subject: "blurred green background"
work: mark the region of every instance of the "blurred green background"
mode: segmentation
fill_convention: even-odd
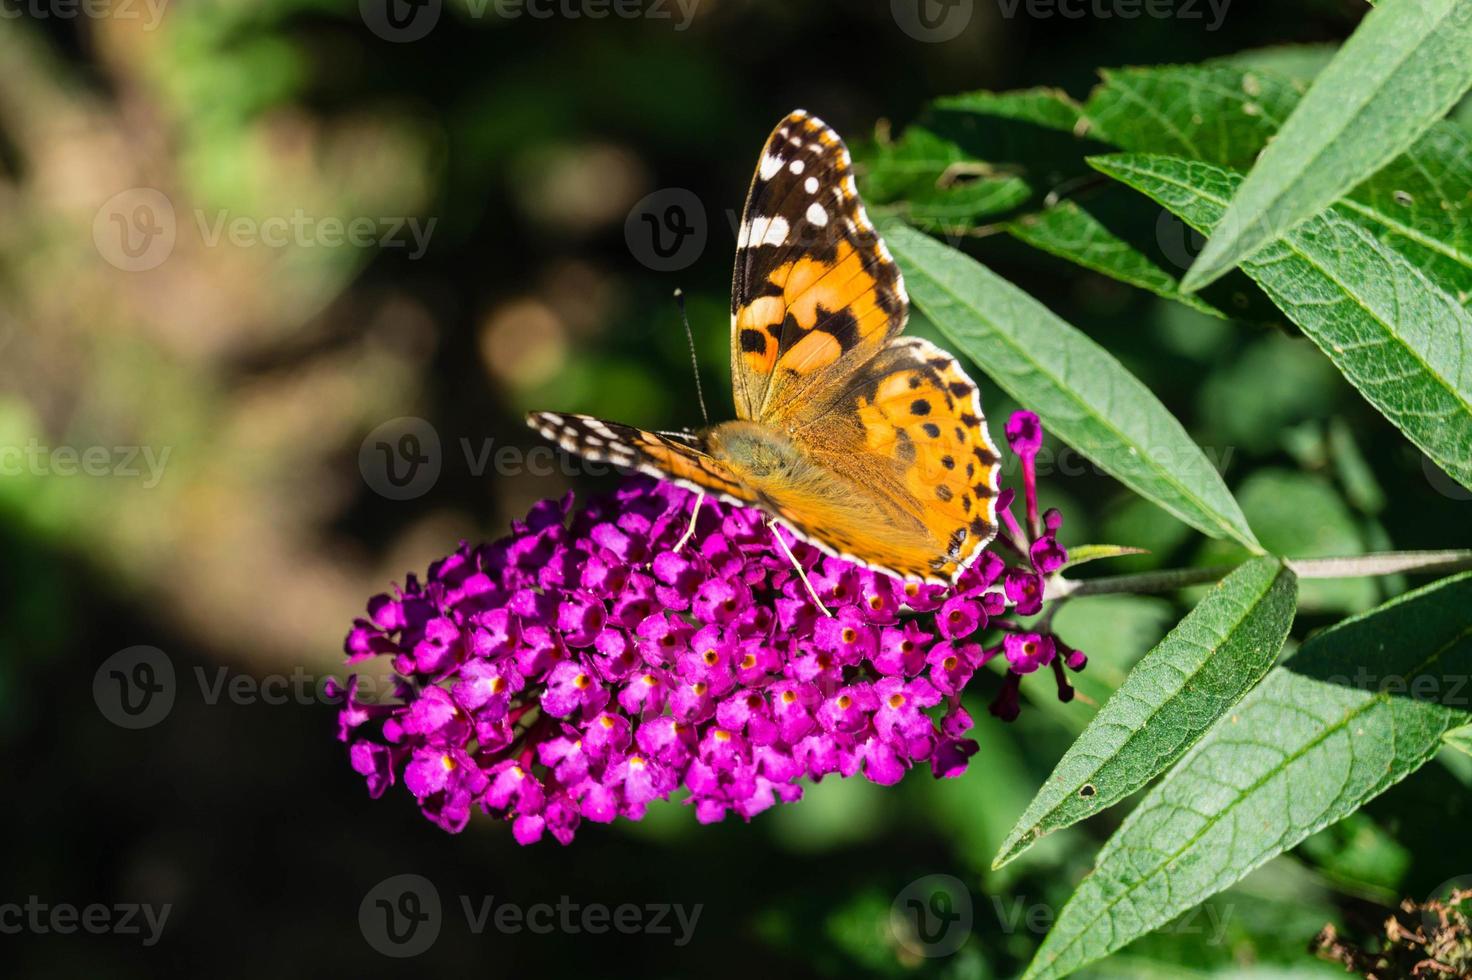
[[[0,31],[0,448],[9,449],[0,485],[0,739],[7,768],[0,902],[172,904],[158,944],[123,935],[0,934],[4,973],[14,976],[374,975],[411,967],[449,975],[850,976],[1008,977],[1017,974],[1120,812],[1051,838],[999,873],[987,870],[998,843],[1090,712],[1185,608],[1169,598],[1090,598],[1065,607],[1057,626],[1093,657],[1077,703],[1059,706],[1041,682],[1018,724],[979,723],[981,750],[964,778],[937,784],[919,771],[894,789],[830,780],[750,824],[700,828],[682,806],[658,808],[643,824],[583,828],[574,846],[521,848],[487,820],[452,838],[423,820],[401,788],[372,803],[334,738],[334,710],[310,689],[340,667],[341,636],[368,596],[468,539],[495,537],[535,499],[609,482],[477,461],[485,451],[538,444],[518,420],[528,408],[587,411],[658,429],[700,422],[672,289],[686,289],[711,412],[729,413],[726,311],[735,218],[762,140],[778,118],[799,105],[824,117],[861,150],[942,93],[1050,84],[1082,97],[1100,67],[1202,59],[1265,46],[1342,41],[1364,9],[1350,0],[1231,1],[1220,19],[1202,2],[1166,19],[1028,14],[1053,8],[980,0],[927,10],[966,14],[953,38],[925,41],[911,1],[804,4],[731,0],[632,5],[642,17],[535,16],[487,3],[320,0],[5,1]],[[1469,521],[1467,494],[1436,473],[1293,332],[1209,319],[996,237],[973,242],[975,254],[1120,355],[1219,460],[1265,545],[1295,556],[1437,546]],[[1471,869],[1465,767],[1448,758],[1212,901],[1209,908],[1097,965],[1091,976],[1342,975],[1303,953],[1320,925],[1383,919],[1380,906]],[[1117,570],[1223,560],[1221,550],[1073,459],[1059,456],[1042,494],[1067,513],[1066,542],[1105,541],[1151,548]],[[678,948],[670,936],[473,934],[458,896],[501,901],[703,905],[692,942]],[[438,941],[402,964],[373,951],[359,929],[359,904],[376,882],[403,872],[432,880],[446,908]],[[111,654],[139,643],[163,649],[177,673],[177,700],[165,720],[136,732],[111,725],[93,698],[93,675]],[[932,873],[959,878],[972,927],[955,953],[927,958],[890,911],[905,886]],[[359,453],[406,417],[426,419],[440,442],[438,479],[409,500],[387,497]],[[664,269],[637,240],[639,202],[693,193],[706,243]],[[1400,582],[1306,583],[1297,633],[1374,604]],[[301,676],[308,692],[275,705],[250,694],[263,679]],[[972,712],[982,719],[995,681],[980,677]],[[982,381],[993,421],[1014,407]],[[90,475],[66,454],[98,448]],[[210,697],[220,679],[245,693]],[[360,242],[339,242],[357,218]]]

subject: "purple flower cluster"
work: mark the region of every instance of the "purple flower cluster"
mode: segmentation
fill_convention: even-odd
[[[392,701],[364,699],[356,674],[344,688],[338,733],[375,798],[400,778],[429,818],[451,832],[464,828],[474,807],[511,822],[515,839],[527,845],[549,834],[566,845],[582,822],[641,818],[650,802],[681,795],[702,823],[755,813],[802,796],[803,780],[858,774],[886,786],[923,763],[939,778],[959,775],[977,748],[960,694],[980,666],[1001,653],[1010,669],[993,713],[1015,718],[1019,676],[1052,664],[1064,691],[1059,655],[1077,670],[1084,659],[1049,635],[1024,632],[1005,616],[1039,611],[1046,579],[1067,557],[1056,541],[1057,512],[1036,521],[1035,492],[1028,481],[1030,535],[1005,512],[1006,544],[1022,561],[1012,568],[994,552],[985,553],[952,588],[904,582],[827,556],[781,532],[831,616],[822,616],[759,511],[704,502],[689,542],[675,550],[691,521],[693,493],[640,478],[573,511],[572,497],[540,503],[501,540],[474,548],[464,545],[392,594],[375,596],[345,641],[349,664],[388,655],[396,677]],[[1002,643],[988,649],[976,640],[988,626],[1004,631]]]

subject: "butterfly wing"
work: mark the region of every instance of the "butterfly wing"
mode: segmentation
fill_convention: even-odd
[[[737,417],[778,425],[810,404],[812,395],[836,384],[879,353],[904,326],[908,303],[899,270],[868,219],[856,190],[850,155],[838,135],[818,119],[798,110],[779,123],[765,144],[749,191],[738,236],[732,298],[732,368]]]
[[[527,422],[535,430],[567,451],[586,459],[610,464],[674,482],[693,490],[713,493],[731,502],[746,505],[756,502],[754,495],[740,483],[728,467],[703,450],[695,439],[687,441],[590,416],[537,412],[527,415]]]
[[[948,583],[960,575],[995,536],[1000,461],[987,431],[977,388],[954,357],[922,338],[897,338],[815,409],[812,417],[788,433],[814,467],[812,477],[785,487],[761,487],[772,509],[794,532],[828,551],[902,577]]]

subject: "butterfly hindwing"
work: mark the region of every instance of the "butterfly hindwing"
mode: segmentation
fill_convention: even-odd
[[[838,382],[876,354],[903,328],[908,303],[899,270],[866,214],[857,193],[849,152],[835,132],[815,117],[798,110],[779,123],[766,142],[750,189],[738,235],[732,298],[732,352],[733,384],[738,418],[777,423],[802,414],[820,391]]]
[[[852,488],[849,493],[875,516],[854,520],[821,503],[822,494],[795,501],[773,498],[785,520],[805,537],[824,537],[849,556],[908,578],[952,581],[995,536],[1000,459],[984,425],[978,389],[954,357],[922,338],[897,338],[837,390],[812,420],[791,430],[791,437],[814,463]]]
[[[529,414],[527,421],[532,428],[567,451],[583,458],[607,463],[678,483],[692,489],[714,493],[732,502],[751,505],[755,496],[738,482],[727,466],[691,442],[590,416],[544,412]]]

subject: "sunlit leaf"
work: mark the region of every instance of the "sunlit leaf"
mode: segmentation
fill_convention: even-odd
[[[1472,626],[1465,612],[1472,601],[1472,574],[1440,581],[1316,635],[1215,724],[1170,773],[1152,788],[1101,850],[1094,871],[1083,879],[1025,973],[1028,980],[1062,977],[1167,922],[1315,832],[1345,817],[1429,761],[1441,747],[1444,733],[1472,721],[1459,681],[1472,671]]]
[[[1271,668],[1287,636],[1295,612],[1296,576],[1276,559],[1264,557],[1245,563],[1207,593],[1193,611],[1142,659],[1061,760],[1001,846],[993,865],[1004,865],[1043,836],[1101,812],[1148,783],[1182,756],[1215,720],[1231,708]]]
[[[1472,314],[1425,276],[1408,258],[1385,245],[1337,206],[1314,217],[1243,264],[1243,268],[1328,356],[1345,376],[1381,412],[1451,476],[1472,487]],[[1220,220],[1241,176],[1207,164],[1170,157],[1136,154],[1090,158],[1095,167],[1148,195],[1196,228],[1209,229]]]
[[[1237,192],[1221,224],[1182,281],[1188,292],[1207,284],[1326,207],[1414,143],[1416,139],[1442,117],[1472,85],[1472,0],[1389,0],[1370,12],[1331,62],[1320,73]]]

